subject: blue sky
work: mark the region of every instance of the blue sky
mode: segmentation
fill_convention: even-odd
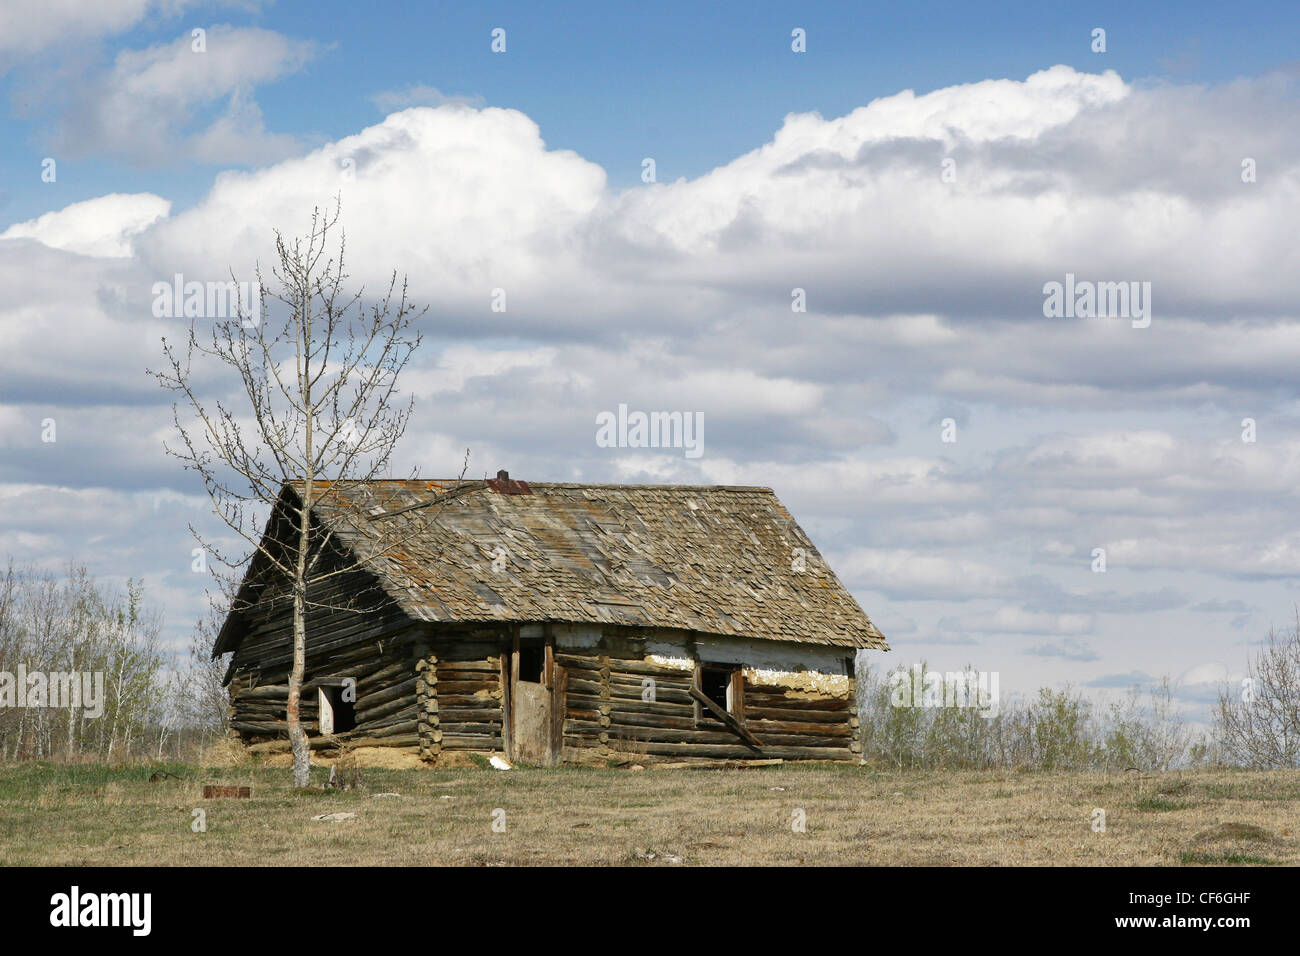
[[[817,110],[829,118],[905,88],[923,92],[987,77],[1023,77],[1046,65],[1067,64],[1081,70],[1113,69],[1132,82],[1213,83],[1294,63],[1300,10],[1290,3],[1252,3],[1248,13],[1230,3],[1039,3],[677,3],[407,3],[375,4],[278,2],[243,9],[237,4],[193,4],[178,15],[153,17],[105,42],[80,44],[67,58],[76,64],[108,63],[118,50],[171,41],[194,27],[225,23],[260,27],[317,44],[318,52],[301,71],[258,89],[257,98],[269,126],[315,144],[345,135],[380,118],[373,95],[423,85],[489,105],[518,109],[539,122],[549,147],[575,150],[607,169],[612,186],[638,182],[643,157],[655,156],[661,181],[697,176],[765,141],[787,113]],[[200,199],[219,166],[154,156],[146,164],[94,154],[64,158],[61,195],[75,201],[111,192],[163,191],[182,206]],[[41,192],[19,187],[53,150],[45,114],[17,115],[0,116],[0,214],[14,222],[46,211]],[[26,66],[0,81],[12,104],[22,104],[41,67]],[[808,54],[792,57],[790,30],[807,30]],[[490,31],[507,29],[507,54],[490,52]],[[1105,54],[1091,52],[1092,29],[1107,29]]]
[[[455,475],[468,446],[472,472],[545,480],[752,484],[773,486],[898,652],[888,663],[997,669],[1012,692],[1065,683],[1103,689],[1169,674],[1191,708],[1202,708],[1220,680],[1238,677],[1268,626],[1287,623],[1300,596],[1300,317],[1298,8],[1281,4],[816,4],[436,4],[23,0],[0,9],[0,323],[0,553],[56,570],[75,559],[109,580],[141,577],[166,612],[170,646],[184,646],[206,584],[190,572],[189,521],[205,522],[206,497],[160,450],[170,428],[170,404],[145,374],[174,325],[150,313],[149,289],[177,273],[213,279],[266,262],[272,228],[298,232],[310,207],[341,195],[357,279],[374,285],[398,269],[430,310],[424,346],[405,380],[418,408],[396,469]],[[594,417],[622,405],[700,413],[708,423],[703,457],[596,445]],[[1154,305],[1149,329],[1110,318],[1046,318],[1043,287],[1070,274],[1102,282],[1151,282]],[[495,289],[509,289],[508,313],[487,307]],[[207,30],[204,55],[190,51],[191,29]],[[46,418],[58,420],[58,443],[39,440]],[[493,28],[506,29],[506,53],[490,51]],[[806,30],[807,53],[791,51],[792,29]],[[1090,568],[1096,547],[1110,556],[1104,575]],[[1257,422],[1258,441],[1242,441],[1243,418]],[[655,159],[657,182],[641,181],[644,158]],[[1090,50],[1096,27],[1106,30],[1106,53]],[[794,290],[806,292],[807,312],[791,311]],[[948,418],[959,440],[939,439]]]

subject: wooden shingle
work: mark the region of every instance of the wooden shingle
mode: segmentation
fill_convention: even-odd
[[[607,623],[857,648],[888,649],[885,638],[825,563],[810,540],[769,488],[732,486],[613,485],[392,480],[351,487],[345,500],[327,496],[313,508],[316,517],[358,555],[399,522],[403,546],[365,561],[394,601],[413,619],[444,623],[481,621]],[[806,553],[806,571],[794,570],[794,548]],[[498,549],[504,549],[504,569],[493,569]]]

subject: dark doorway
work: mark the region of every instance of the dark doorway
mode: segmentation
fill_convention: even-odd
[[[545,655],[545,644],[539,641],[521,642],[519,647],[518,668],[518,680],[533,683],[544,683]]]
[[[320,688],[319,701],[319,732],[323,734],[336,734],[352,731],[356,727],[355,702],[344,698],[344,688],[337,686]]]

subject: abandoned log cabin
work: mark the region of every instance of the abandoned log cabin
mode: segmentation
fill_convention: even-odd
[[[434,762],[447,751],[499,752],[527,764],[783,759],[853,760],[859,752],[853,662],[858,649],[889,650],[882,636],[770,489],[758,487],[524,483],[501,473],[485,481],[376,481],[346,487],[317,482],[311,516],[317,569],[307,591],[306,666],[301,715],[314,749],[347,745],[405,747]],[[251,746],[269,750],[287,746],[286,709],[293,634],[291,590],[260,553],[251,564],[212,654],[232,653],[227,673],[233,728]],[[265,531],[272,543],[296,525],[302,487],[285,485]]]

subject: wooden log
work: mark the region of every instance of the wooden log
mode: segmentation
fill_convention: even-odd
[[[502,725],[500,721],[493,723],[478,722],[466,723],[449,723],[444,721],[439,723],[439,727],[445,734],[460,735],[481,734],[492,735],[499,734]]]
[[[261,734],[288,733],[289,726],[287,721],[263,721],[259,722],[239,721],[231,721],[230,725],[233,729],[253,734]],[[303,720],[301,723],[304,730],[313,731],[317,729],[316,722]]]
[[[358,724],[379,720],[412,706],[411,700],[404,696],[387,703],[373,707],[365,711],[357,711],[356,715]]]
[[[231,698],[231,704],[247,709],[282,709],[287,706],[287,697],[277,697],[255,698],[244,695]],[[305,696],[302,700],[302,704],[314,703],[314,699]]]
[[[482,720],[494,720],[499,722],[503,717],[501,707],[489,708],[476,708],[444,707],[440,706],[438,712],[441,720],[448,721],[470,722]]]
[[[316,667],[311,678],[304,682],[304,690],[314,690],[320,687],[337,685],[350,678],[359,687],[368,682],[382,682],[380,676],[385,668],[380,668],[380,661],[376,661],[345,665],[335,661],[329,661],[324,665]],[[391,665],[394,674],[399,673],[404,665]]]
[[[288,684],[282,685],[266,685],[231,693],[231,699],[242,701],[247,700],[282,699],[287,701],[289,689]]]
[[[416,687],[416,677],[412,677],[399,683],[385,688],[363,693],[359,691],[356,703],[356,709],[358,716],[363,712],[400,698],[410,697],[413,701]]]
[[[767,733],[786,734],[806,733],[815,736],[832,737],[850,737],[854,732],[846,722],[830,723],[801,722],[766,720],[758,720],[748,717],[746,724],[752,732],[763,735],[763,739],[767,739]]]
[[[659,677],[684,677],[689,681],[693,671],[642,660],[610,657],[607,665],[612,673],[617,672],[624,672],[629,674]]]
[[[496,682],[488,683],[481,681],[445,681],[439,677],[438,687],[440,693],[455,694],[475,694],[482,690],[494,696],[498,691]]]
[[[690,696],[688,690],[679,690],[667,687],[654,687],[654,701],[645,701],[640,687],[634,688],[610,686],[610,698],[619,703],[628,702],[678,704],[693,708],[693,700]]]
[[[419,627],[411,627],[395,609],[391,616],[375,624],[371,616],[348,614],[348,618],[362,622],[351,626],[322,626],[309,621],[308,633],[312,635],[312,642],[308,650],[309,663],[313,665],[317,660],[334,658],[352,645],[360,645],[350,649],[360,652],[373,652],[379,643],[384,643],[384,657],[394,654],[418,638],[421,631]],[[292,621],[284,626],[260,634],[251,629],[236,654],[237,658],[257,659],[259,669],[268,676],[276,671],[286,676],[292,660]],[[289,651],[277,652],[280,647],[288,647]]]
[[[652,686],[658,689],[668,689],[686,693],[691,685],[690,675],[671,677],[661,676],[622,674],[616,671],[611,671],[610,676],[611,691],[616,687],[622,692],[640,696],[644,687]]]
[[[678,756],[698,756],[715,759],[746,758],[753,756],[753,750],[743,745],[636,742],[635,748],[648,754]],[[810,759],[821,760],[854,760],[856,756],[847,748],[817,747],[763,747],[765,758],[780,758],[790,760]]]
[[[366,733],[370,738],[381,738],[391,736],[395,734],[412,734],[418,737],[418,721],[410,719],[375,729],[367,728]]]
[[[419,734],[401,734],[382,737],[364,737],[351,739],[347,742],[349,747],[355,748],[360,747],[403,747],[418,748],[420,741]]]
[[[695,713],[694,703],[658,700],[651,702],[610,697],[608,704],[612,713],[637,714],[661,714],[666,716],[693,717]],[[569,696],[570,705],[585,709],[591,709],[599,699],[595,698]]]
[[[502,737],[498,735],[458,735],[444,734],[441,747],[445,750],[479,750],[486,751],[502,749]]]
[[[715,730],[629,727],[611,726],[608,730],[609,739],[671,743],[697,743],[703,745],[736,743],[736,736],[728,729]],[[796,734],[790,735],[764,734],[762,749],[765,753],[772,746],[823,747],[847,747],[847,738],[830,738]],[[597,728],[566,721],[566,729],[576,734],[582,732],[588,735]]]
[[[696,729],[697,723],[692,716],[678,715],[627,713],[615,708],[608,717],[612,726],[650,728],[681,729]],[[569,715],[577,720],[590,719],[577,715]],[[714,722],[721,730],[722,726],[719,722]]]
[[[563,735],[586,736],[599,736],[601,732],[606,732],[608,728],[596,722],[588,721],[578,721],[570,719],[565,719],[562,730]]]
[[[555,663],[572,671],[598,674],[601,668],[596,657],[579,656],[562,652],[555,655]]]
[[[746,714],[748,719],[788,720],[806,722],[837,723],[847,722],[849,718],[849,712],[844,710],[831,710],[821,711],[805,709],[783,708],[775,708],[752,706],[747,703]]]
[[[412,639],[409,627],[403,627],[399,612],[395,615],[360,614],[343,612],[333,617],[309,616],[307,624],[311,642],[308,649],[310,655],[346,657],[374,653],[381,642],[387,652]],[[291,614],[287,606],[277,614],[251,620],[248,632],[239,648],[250,658],[257,658],[263,668],[279,663],[279,656],[267,656],[264,651],[288,644],[291,648],[293,627]],[[292,660],[291,649],[284,657]]]
[[[272,701],[256,702],[243,700],[233,701],[235,712],[242,714],[268,714],[274,717],[284,717],[289,707],[289,701]],[[298,711],[306,710],[305,706]],[[304,706],[308,701],[303,701]]]
[[[786,696],[782,694],[771,694],[747,689],[745,695],[746,710],[751,707],[762,708],[776,708],[793,710],[842,711],[849,709],[850,703],[846,698],[831,697],[812,700]]]
[[[358,692],[381,686],[397,677],[414,668],[408,661],[399,661],[358,678],[357,683]]]
[[[419,713],[414,702],[411,701],[395,712],[381,717],[359,721],[352,732],[364,732],[368,733],[372,730],[389,726],[407,720],[418,719]]]
[[[568,683],[570,695],[588,696],[598,698],[602,696],[602,683],[598,681],[587,680],[576,674],[571,674]]]
[[[441,694],[442,686],[440,683],[437,698],[445,708],[472,710],[493,709],[500,709],[502,705],[502,696],[498,694],[467,695],[463,694]]]
[[[497,665],[487,660],[475,660],[471,661],[451,662],[440,661],[437,667],[441,679],[443,671],[449,676],[465,674],[472,675],[490,675],[495,679],[497,672]]]

